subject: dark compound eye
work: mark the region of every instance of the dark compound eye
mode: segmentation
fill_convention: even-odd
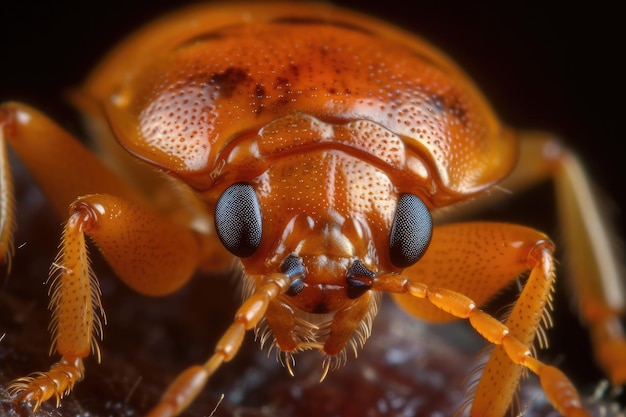
[[[218,236],[225,248],[233,254],[239,257],[249,257],[259,248],[262,232],[262,222],[258,199],[252,186],[244,183],[237,183],[228,187],[220,197],[215,208],[215,224]]]
[[[424,254],[430,242],[432,234],[432,219],[429,211],[425,204],[417,197],[411,194],[403,194],[399,200],[397,205],[395,218],[391,229],[389,246],[391,262],[397,267],[404,268],[412,265],[418,261]]]

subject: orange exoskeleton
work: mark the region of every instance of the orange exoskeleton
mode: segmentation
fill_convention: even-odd
[[[607,234],[590,194],[590,186],[575,156],[550,135],[515,131],[501,124],[481,93],[455,64],[423,40],[378,20],[328,5],[253,3],[196,6],[163,18],[133,35],[112,52],[73,96],[101,147],[106,164],[43,114],[24,104],[11,101],[0,106],[0,139],[16,151],[61,215],[69,210],[60,252],[51,273],[53,351],[61,357],[49,370],[16,380],[12,386],[17,401],[34,404],[65,395],[84,377],[83,358],[98,353],[102,309],[97,280],[90,269],[84,235],[92,239],[120,279],[140,293],[154,296],[172,293],[185,284],[196,270],[220,271],[236,260],[243,270],[245,300],[207,362],[188,368],[173,382],[149,416],[174,416],[190,405],[216,369],[236,355],[246,332],[253,328],[262,342],[280,351],[285,364],[292,373],[293,356],[304,349],[321,351],[323,375],[345,362],[347,352],[360,349],[368,338],[383,293],[390,293],[410,315],[435,322],[464,318],[494,347],[472,398],[471,415],[501,417],[506,413],[524,369],[537,375],[550,402],[566,417],[588,415],[575,388],[560,370],[533,357],[532,346],[550,304],[554,275],[553,244],[545,234],[519,225],[489,222],[445,223],[453,208],[479,206],[495,183],[512,191],[546,178],[555,178],[569,245],[576,263],[574,278],[583,317],[591,328],[597,359],[615,385],[626,382],[626,344],[618,315],[626,302],[617,264],[603,255]],[[481,306],[521,274],[530,271],[517,301],[503,322],[483,311]],[[10,185],[1,187],[0,255],[8,262],[16,222]],[[2,185],[11,184],[9,164],[3,156]]]

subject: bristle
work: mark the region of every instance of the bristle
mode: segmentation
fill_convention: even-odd
[[[324,314],[313,314],[300,311],[296,311],[294,327],[291,332],[296,342],[297,348],[292,352],[282,352],[276,341],[272,330],[265,317],[261,319],[255,329],[255,338],[259,343],[262,349],[266,349],[268,356],[275,350],[278,361],[292,374],[295,363],[294,355],[305,350],[317,350],[323,353],[325,343],[329,336],[335,315],[334,313]],[[342,350],[336,356],[325,356],[323,360],[323,374],[333,371],[347,363],[348,350],[356,356],[371,334],[373,321],[378,311],[382,297],[382,293],[374,292],[370,295],[369,307],[367,312]],[[244,275],[243,291],[248,296],[254,292],[256,283],[253,277]]]

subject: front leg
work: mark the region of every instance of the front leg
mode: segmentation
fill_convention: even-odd
[[[473,395],[472,416],[502,417],[509,407],[524,367],[537,375],[548,398],[559,412],[568,417],[587,416],[576,390],[564,374],[553,366],[542,363],[531,355],[532,345],[550,302],[553,283],[553,246],[544,235],[529,228],[510,224],[477,222],[446,225],[435,228],[429,249],[420,261],[404,271],[404,275],[389,274],[376,277],[372,289],[395,293],[394,298],[406,310],[416,316],[433,320],[464,318],[487,340],[495,346]],[[531,271],[520,296],[504,324],[481,310],[480,306],[523,272]]]
[[[15,151],[39,184],[53,206],[61,216],[65,216],[69,204],[79,195],[91,192],[112,192],[136,202],[143,199],[120,178],[107,168],[78,141],[43,114],[21,103],[10,102],[0,104],[0,260],[10,264],[15,226],[14,202],[12,178],[6,150],[7,144]],[[71,389],[84,375],[82,359],[88,355],[92,349],[98,354],[96,339],[100,336],[101,310],[97,284],[90,272],[82,234],[77,228],[77,224],[69,221],[64,232],[64,249],[52,269],[55,285],[50,305],[53,309],[53,348],[62,355],[61,360],[46,373],[36,378],[23,378],[16,381],[13,388],[24,393],[23,400],[34,400],[36,407],[43,400],[54,396],[57,400]],[[73,318],[68,325],[68,316]]]
[[[83,359],[93,351],[99,359],[98,340],[102,335],[102,321],[104,314],[100,301],[99,285],[90,268],[85,238],[85,234],[92,238],[118,276],[131,287],[143,294],[156,295],[169,294],[187,282],[197,267],[199,259],[199,240],[191,231],[166,219],[144,207],[113,196],[99,194],[81,198],[71,205],[70,216],[65,226],[60,252],[51,269],[50,307],[53,313],[51,329],[53,334],[53,351],[61,356],[61,360],[48,371],[16,380],[9,389],[18,396],[17,402],[33,402],[35,410],[43,401],[53,397],[58,401],[72,389],[84,376]]]
[[[551,135],[538,132],[519,132],[521,148],[520,159],[513,174],[499,186],[515,191],[547,178],[554,180],[565,256],[564,262],[568,267],[568,276],[576,308],[583,323],[589,327],[595,359],[614,386],[626,384],[626,332],[623,325],[623,320],[626,309],[626,284],[618,239],[607,216],[597,192],[596,186],[586,172],[579,158]]]
[[[101,336],[103,317],[97,280],[90,271],[85,239],[85,233],[94,240],[117,275],[130,286],[141,293],[154,295],[170,293],[185,283],[198,266],[201,258],[208,259],[216,245],[207,237],[191,232],[181,221],[175,222],[152,210],[143,196],[103,163],[76,139],[43,114],[21,103],[0,103],[0,145],[3,151],[8,144],[16,152],[60,216],[65,217],[69,206],[70,214],[64,230],[60,253],[51,270],[51,297],[53,345],[51,351],[60,355],[62,359],[47,371],[16,380],[12,387],[13,392],[19,395],[18,401],[33,402],[36,409],[41,402],[53,397],[57,399],[67,394],[84,375],[83,359],[93,351],[98,357],[97,341]],[[12,183],[6,152],[0,154],[0,259],[9,260],[14,227]],[[87,196],[77,200],[77,196]]]
[[[70,392],[75,384],[84,377],[83,359],[93,350],[98,358],[100,357],[97,341],[102,335],[102,322],[104,314],[100,300],[100,293],[98,283],[90,268],[80,217],[73,215],[65,226],[62,241],[62,249],[51,268],[50,307],[53,313],[51,326],[52,336],[52,346],[51,350],[61,355],[60,361],[53,365],[49,371],[18,379],[12,383],[9,389],[14,395],[19,395],[18,402],[32,402],[35,410],[48,398],[55,397],[58,406],[61,397]]]
[[[545,180],[554,180],[561,233],[565,256],[563,262],[568,268],[569,287],[581,320],[589,328],[595,359],[614,386],[626,384],[626,332],[623,321],[626,310],[626,289],[619,238],[614,231],[591,178],[587,175],[578,157],[553,136],[544,132],[518,132],[520,147],[519,159],[514,172],[496,187],[507,192],[491,192],[466,203],[462,210],[442,214],[439,220],[453,220],[454,213],[467,215],[484,208],[512,192],[516,193]],[[543,210],[542,205],[538,203],[537,210]]]

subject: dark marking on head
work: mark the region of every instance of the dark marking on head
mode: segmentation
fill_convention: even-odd
[[[276,91],[276,105],[281,106],[286,105],[290,103],[293,95],[292,84],[290,79],[283,76],[277,76],[274,81],[273,86]]]
[[[289,72],[293,75],[294,79],[295,79],[299,78],[300,74],[300,69],[298,65],[291,63],[290,63],[288,67],[289,68]]]
[[[285,77],[279,76],[277,76],[274,81],[274,88],[277,90],[287,90],[291,87],[291,83],[289,79]]]
[[[255,93],[256,97],[258,100],[262,100],[265,96],[266,95],[264,86],[261,84],[256,84],[255,89]]]
[[[426,99],[425,103],[430,106],[433,111],[440,114],[446,113],[455,117],[464,125],[467,123],[467,112],[465,107],[458,97],[451,93],[447,95],[443,95],[436,93],[430,93],[429,97]]]
[[[234,94],[235,90],[248,80],[249,77],[247,71],[241,68],[234,67],[230,67],[223,72],[210,74],[209,83],[214,85],[222,97],[230,98]]]
[[[261,114],[265,108],[266,91],[264,85],[257,83],[254,88],[253,97],[256,101],[256,105],[253,111],[257,116]]]
[[[467,110],[465,106],[459,99],[457,96],[452,96],[449,100],[448,107],[450,114],[454,115],[463,125],[466,125],[468,121],[467,114]]]
[[[427,99],[426,102],[430,107],[432,110],[438,113],[442,113],[446,111],[445,98],[441,95],[436,93],[432,93]]]

